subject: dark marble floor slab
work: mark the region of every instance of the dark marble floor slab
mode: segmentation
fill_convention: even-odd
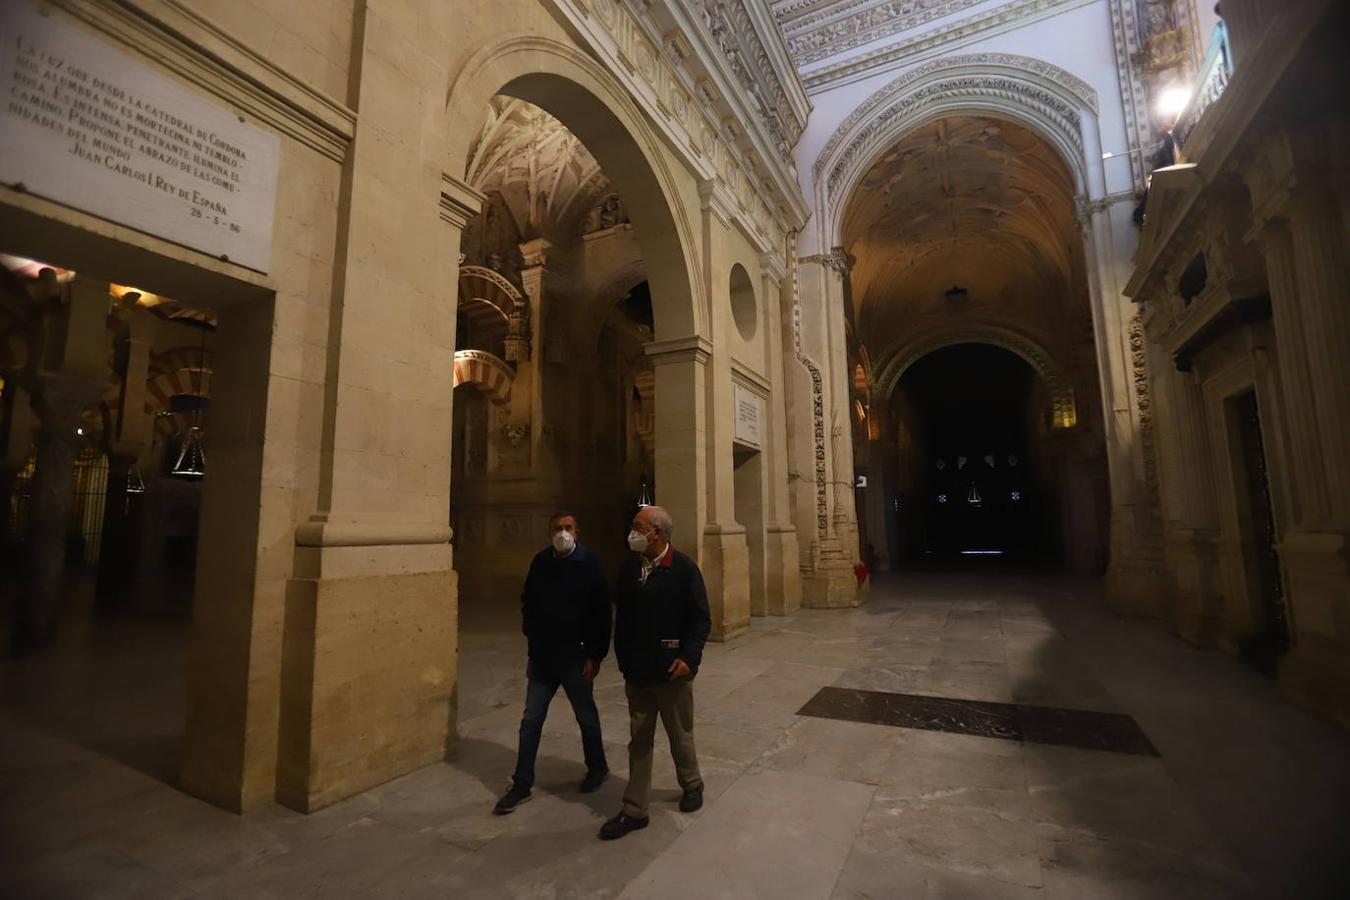
[[[832,687],[823,687],[798,711],[798,715],[985,737],[1158,757],[1158,752],[1131,716],[1121,714],[883,692]]]

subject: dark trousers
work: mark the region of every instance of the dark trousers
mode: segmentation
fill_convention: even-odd
[[[584,757],[588,772],[607,769],[599,715],[594,701],[592,683],[583,677],[580,663],[561,667],[553,672],[531,662],[527,669],[528,683],[525,708],[520,727],[517,766],[512,780],[519,786],[528,790],[534,785],[534,768],[548,708],[559,687],[564,690],[570,702],[581,732]]]

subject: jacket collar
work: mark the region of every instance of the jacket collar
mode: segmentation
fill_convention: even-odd
[[[548,549],[549,556],[555,561],[560,562],[584,561],[590,554],[580,542],[577,542],[574,547],[573,551],[565,557],[558,557],[551,545]]]

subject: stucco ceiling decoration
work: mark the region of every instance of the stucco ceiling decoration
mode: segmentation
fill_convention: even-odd
[[[1098,112],[1098,96],[1095,90],[1083,80],[1052,64],[1032,57],[1002,53],[952,55],[928,62],[897,77],[867,97],[840,123],[819,154],[813,168],[814,175],[818,179],[821,171],[853,128],[889,99],[903,93],[908,86],[941,72],[962,68],[991,73],[1006,71],[1017,76],[1043,79],[1050,86],[1056,86],[1079,101],[1094,113]]]
[[[922,25],[971,7],[985,0],[871,0],[867,2],[836,4],[826,10],[790,21],[782,21],[790,53],[799,67]]]
[[[808,93],[818,93],[832,87],[874,75],[879,70],[895,69],[944,48],[948,50],[1016,28],[1036,19],[1059,14],[1068,4],[1081,5],[1088,0],[1012,0],[1004,5],[979,10],[968,16],[945,23],[916,35],[902,34],[901,39],[864,52],[842,55],[842,50],[858,48],[874,39],[850,38],[847,47],[840,46],[840,61],[813,68],[807,63],[798,63],[804,69],[802,78]]]
[[[484,193],[500,193],[524,238],[573,234],[583,216],[611,190],[610,183],[587,148],[561,122],[542,109],[522,100],[500,96],[493,98],[484,127],[470,155],[469,184]]]
[[[854,259],[851,281],[856,321],[875,351],[883,349],[886,336],[895,334],[920,317],[972,312],[970,307],[954,310],[944,293],[956,283],[967,289],[974,309],[988,306],[995,315],[1050,321],[1055,313],[1051,307],[1065,296],[1075,276],[1075,248],[1080,244],[1073,205],[1074,181],[1058,153],[1043,139],[1017,123],[981,117],[954,116],[919,127],[890,148],[863,175],[844,210],[842,233],[845,249]]]

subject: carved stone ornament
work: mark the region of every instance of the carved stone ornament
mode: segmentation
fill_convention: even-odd
[[[503,426],[503,432],[509,447],[513,449],[519,448],[523,444],[529,439],[531,429],[528,424],[511,423]]]
[[[831,148],[844,139],[847,129],[843,126],[837,130],[819,159],[822,166],[833,160],[826,183],[828,196],[837,199],[848,175],[866,165],[878,147],[889,142],[895,137],[890,122],[902,125],[927,106],[968,99],[994,103],[1012,109],[1019,109],[1071,144],[1081,162],[1083,150],[1080,114],[1077,108],[1062,96],[1018,74],[986,74],[971,72],[954,72],[907,91],[902,86],[889,104],[874,110],[866,124],[849,137],[847,145],[833,157],[829,156]]]

